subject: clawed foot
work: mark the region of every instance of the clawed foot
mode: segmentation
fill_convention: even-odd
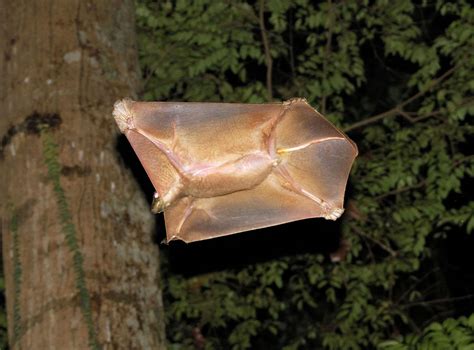
[[[163,200],[159,195],[159,194],[155,192],[153,196],[153,199],[151,209],[152,213],[157,214],[163,212],[166,206],[165,202]]]

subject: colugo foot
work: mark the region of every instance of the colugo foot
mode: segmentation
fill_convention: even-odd
[[[163,212],[165,208],[167,205],[159,195],[156,191],[153,196],[153,199],[151,207],[151,211],[155,214]]]

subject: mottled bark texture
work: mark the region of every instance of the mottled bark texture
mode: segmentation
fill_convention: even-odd
[[[139,85],[139,78],[133,17],[133,2],[124,0],[102,1],[61,0],[21,1],[0,0],[1,25],[0,46],[0,154],[0,181],[3,252],[10,342],[12,349],[164,349],[164,319],[160,287],[158,247],[152,242],[153,220],[141,192],[130,171],[126,170],[116,149],[118,131],[111,114],[114,101],[125,96],[133,96]]]

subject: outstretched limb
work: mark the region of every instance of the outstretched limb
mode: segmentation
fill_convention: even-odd
[[[274,172],[280,179],[283,187],[311,200],[319,205],[323,212],[322,216],[327,219],[336,220],[343,212],[343,201],[345,186],[350,168],[358,150],[341,132],[336,129],[321,115],[307,103],[305,99],[297,98],[282,103],[283,113],[275,130],[276,148],[276,153],[279,160]]]
[[[279,165],[275,170],[275,174],[281,178],[282,182],[282,186],[286,189],[292,191],[305,197],[315,202],[321,207],[323,215],[322,216],[327,219],[335,220],[341,216],[344,210],[341,208],[335,208],[334,206],[313,194],[307,190],[297,182],[293,179],[291,175],[285,166],[286,165]]]

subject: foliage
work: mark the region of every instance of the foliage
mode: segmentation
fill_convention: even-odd
[[[392,340],[386,341],[380,344],[380,349],[393,350],[424,349],[457,349],[470,350],[474,349],[474,314],[467,318],[462,316],[457,320],[450,318],[441,323],[433,323],[425,329],[421,335],[412,335],[403,337],[399,340]]]
[[[97,336],[92,316],[90,296],[86,283],[82,252],[81,252],[77,238],[76,228],[72,220],[72,216],[66,194],[60,182],[61,165],[59,161],[59,146],[55,141],[51,131],[45,125],[41,130],[41,135],[43,150],[43,159],[48,171],[48,179],[51,181],[58,209],[58,217],[69,249],[72,254],[76,288],[79,294],[80,308],[87,326],[90,349],[95,350],[101,349]]]
[[[441,243],[453,231],[471,232],[474,228],[474,202],[463,194],[474,173],[473,155],[469,153],[468,141],[473,132],[474,98],[474,8],[465,1],[330,1],[314,3],[306,0],[266,0],[262,20],[259,2],[238,1],[184,0],[158,2],[143,0],[137,3],[140,57],[145,77],[145,99],[161,100],[262,102],[270,95],[282,100],[297,96],[305,97],[342,128],[358,143],[360,154],[351,177],[353,188],[349,200],[349,209],[343,220],[342,232],[351,250],[341,263],[333,263],[321,254],[287,256],[238,268],[234,267],[203,275],[188,277],[165,270],[169,339],[175,349],[199,347],[209,349],[285,348],[367,349],[381,344],[389,348],[407,348],[411,344],[424,349],[440,339],[455,341],[458,334],[464,334],[462,344],[472,343],[472,317],[435,323],[421,332],[418,326],[438,318],[439,307],[415,312],[426,299],[445,295],[446,291],[426,292],[420,288],[439,270],[437,260]],[[272,79],[268,95],[265,77],[271,67]],[[267,34],[269,50],[265,51],[262,32]],[[206,340],[196,346],[196,331]],[[414,334],[400,338],[400,332]]]

